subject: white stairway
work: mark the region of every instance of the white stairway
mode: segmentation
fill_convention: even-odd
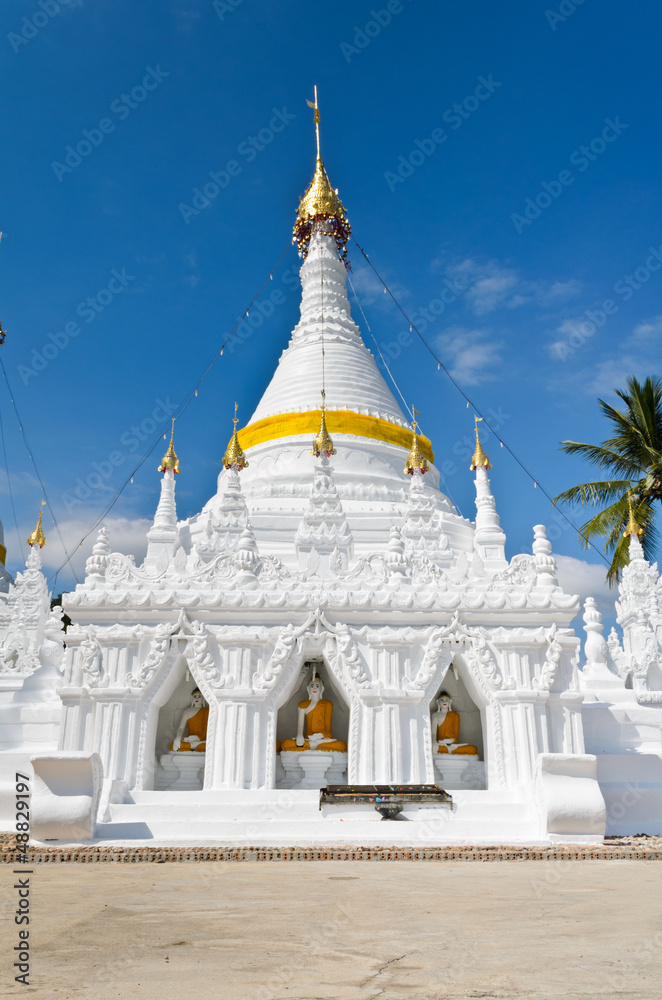
[[[383,820],[371,804],[323,805],[320,811],[318,790],[186,791],[133,791],[130,802],[109,804],[102,821],[97,824],[93,843],[102,845],[157,846],[195,845],[200,846],[346,846],[476,844],[541,844],[549,842],[540,834],[536,808],[529,802],[496,791],[452,791],[453,807],[424,804],[406,804],[397,820]]]

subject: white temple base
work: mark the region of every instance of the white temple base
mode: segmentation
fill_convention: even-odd
[[[480,761],[476,755],[444,754],[436,753],[433,757],[436,781],[439,786],[446,790],[473,789],[486,789],[485,768],[484,761]]]
[[[285,773],[285,780],[279,783],[279,787],[296,789],[319,789],[329,784],[347,784],[347,753],[332,751],[282,751],[279,756]]]
[[[525,844],[531,846],[549,844],[560,838],[541,833],[538,807],[529,794],[498,788],[492,791],[453,791],[453,807],[408,802],[396,820],[384,823],[372,804],[319,805],[319,790],[284,789],[197,791],[131,791],[131,801],[108,804],[108,822],[98,823],[91,843],[110,846],[173,846],[202,845],[231,847],[252,846],[376,846],[401,845],[412,846]],[[602,836],[578,834],[567,838],[568,843],[602,843]]]
[[[161,756],[155,780],[156,788],[164,790],[196,791],[203,789],[205,762],[205,753],[192,751],[170,751]]]

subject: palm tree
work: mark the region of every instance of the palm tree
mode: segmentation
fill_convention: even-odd
[[[657,545],[657,534],[654,523],[657,502],[662,502],[662,378],[648,377],[642,385],[634,376],[627,379],[627,391],[615,391],[626,406],[622,411],[599,399],[600,408],[611,424],[614,435],[598,446],[565,440],[560,447],[568,454],[579,454],[592,464],[618,477],[572,487],[555,498],[554,503],[580,504],[589,507],[607,505],[579,529],[579,536],[586,548],[595,537],[606,537],[604,550],[613,556],[606,578],[612,585],[618,580],[621,570],[629,562],[629,544],[623,533],[629,517],[629,497],[632,501],[635,518],[644,530],[642,541],[646,558],[653,559]]]

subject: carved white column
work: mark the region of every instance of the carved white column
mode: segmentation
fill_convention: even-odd
[[[487,572],[497,572],[506,568],[505,547],[506,536],[501,528],[494,497],[491,490],[487,469],[485,466],[478,466],[475,471],[476,507],[476,515],[474,541],[474,549],[479,555],[484,567]]]
[[[111,553],[111,548],[109,543],[108,530],[107,526],[102,526],[99,530],[96,540],[93,547],[91,556],[87,559],[85,568],[86,576],[85,582],[87,586],[94,587],[102,586],[105,578],[105,573],[109,557]]]
[[[552,555],[552,546],[546,535],[546,527],[542,525],[534,525],[534,540],[532,548],[535,559],[537,574],[536,587],[545,590],[553,589],[559,585],[556,576],[556,563]]]
[[[153,563],[165,552],[169,558],[174,555],[178,539],[177,515],[176,508],[174,471],[166,468],[161,483],[160,498],[152,525],[147,534],[148,542],[148,547],[145,565]]]

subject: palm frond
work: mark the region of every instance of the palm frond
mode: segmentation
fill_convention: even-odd
[[[655,522],[658,501],[662,501],[662,378],[650,375],[642,384],[633,376],[626,380],[627,389],[616,389],[616,395],[624,405],[623,410],[599,398],[599,406],[613,434],[599,445],[570,441],[562,441],[561,448],[567,455],[577,454],[593,465],[602,468],[619,477],[575,486],[559,494],[552,503],[582,504],[587,507],[607,504],[604,508],[593,515],[579,530],[579,538],[586,547],[599,538],[604,539],[604,551],[612,556],[607,578],[611,585],[617,581],[623,568],[629,562],[629,540],[623,535],[630,516],[628,498],[634,498],[635,517],[644,530],[642,541],[646,559],[654,558],[658,540]]]
[[[586,483],[571,488],[558,495],[553,501],[554,507],[559,503],[594,505],[610,500],[616,496],[622,496],[626,491],[630,491],[632,484],[632,480],[611,480]]]
[[[604,468],[615,473],[633,478],[639,478],[646,467],[628,456],[624,456],[614,449],[572,441],[563,441],[560,448],[567,454],[578,454],[593,464]]]

